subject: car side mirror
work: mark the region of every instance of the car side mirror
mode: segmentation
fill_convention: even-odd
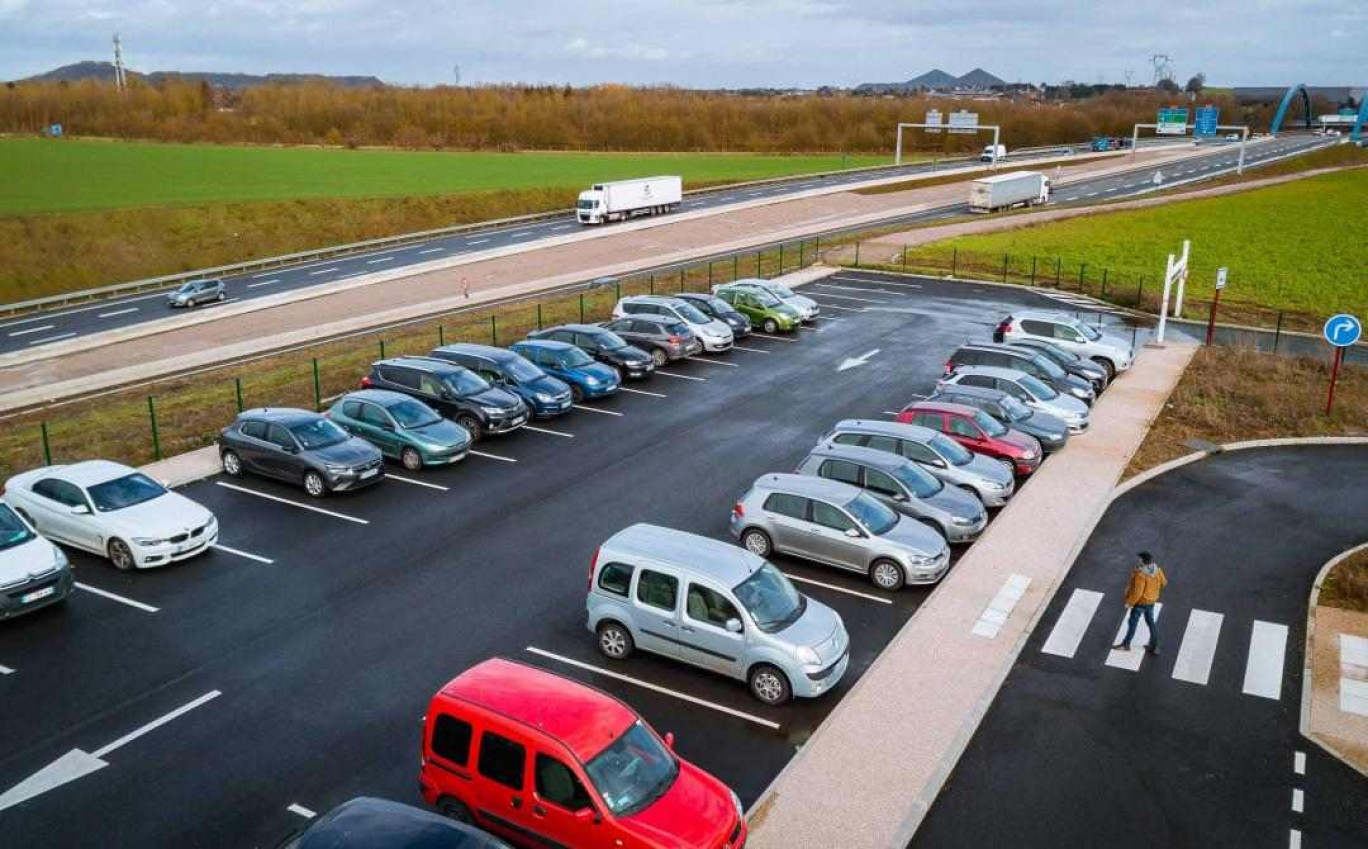
[[[845,535],[850,538],[855,539],[861,538],[863,536],[859,530],[855,528],[849,528],[845,531]]]
[[[392,432],[396,430],[395,424],[389,422],[385,422],[380,425],[383,430]]]
[[[899,492],[892,495],[893,500],[897,502],[904,502],[908,501],[908,496],[904,493]]]
[[[286,453],[293,454],[298,453],[298,448],[294,445],[283,445],[279,447]]]
[[[69,512],[74,515],[89,515],[91,512],[90,508],[84,504],[72,505]]]
[[[743,629],[742,622],[737,618],[731,618],[725,621],[725,628],[728,632],[735,633],[741,633]]]
[[[586,824],[590,823],[597,824],[601,822],[602,818],[597,809],[591,805],[578,810],[573,814],[576,821],[582,824]]]
[[[664,736],[664,740],[666,747],[672,750],[674,749],[675,736],[672,732],[667,732]]]

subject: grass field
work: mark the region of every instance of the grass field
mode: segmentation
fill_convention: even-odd
[[[118,209],[133,207],[334,198],[385,198],[441,195],[508,189],[585,188],[595,182],[667,173],[683,175],[686,185],[749,180],[888,163],[889,157],[825,155],[513,153],[397,151],[169,144],[16,138],[0,140],[0,173],[7,175],[0,196],[0,215]]]

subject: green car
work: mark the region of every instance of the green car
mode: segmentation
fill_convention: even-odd
[[[385,457],[399,460],[406,470],[417,471],[425,466],[453,464],[465,458],[473,439],[466,429],[442,417],[423,402],[398,392],[375,389],[366,389],[349,393],[338,399],[326,415],[332,421],[350,433],[375,445]]]
[[[780,331],[787,332],[794,330],[801,324],[801,313],[795,308],[782,302],[779,298],[761,291],[719,287],[715,294],[749,319],[753,325],[759,327],[764,333],[773,334]]]

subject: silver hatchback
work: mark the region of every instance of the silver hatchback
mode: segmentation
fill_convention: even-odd
[[[849,657],[849,638],[840,616],[830,608],[799,593],[782,573],[759,556],[716,540],[645,523],[624,528],[601,545],[591,567],[587,599],[588,629],[596,635],[600,652],[612,660],[622,660],[638,648],[746,681],[754,697],[775,706],[793,697],[816,697],[834,688],[846,671]]]
[[[945,539],[919,521],[896,510],[858,487],[822,478],[795,474],[768,474],[759,478],[733,508],[730,530],[748,551],[763,558],[776,551],[865,574],[879,589],[898,590],[906,583],[929,584],[940,580],[949,567],[949,549]]]

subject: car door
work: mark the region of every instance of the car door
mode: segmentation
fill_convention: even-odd
[[[570,342],[596,358],[602,354],[598,341],[593,335],[580,332],[573,333],[573,338],[568,338],[561,340]]]
[[[586,811],[598,813],[595,804],[586,788],[587,778],[570,766],[562,756],[547,747],[538,746],[534,749],[533,764],[533,786],[531,812],[533,827],[543,837],[542,844],[551,847],[574,847],[578,849],[595,849],[616,845],[596,817],[582,815]]]
[[[1037,400],[1026,390],[1014,381],[1006,378],[994,378],[995,388],[999,389],[1016,398],[1023,403],[1033,408],[1039,407]]]
[[[690,580],[687,588],[684,611],[680,626],[682,635],[681,659],[735,678],[744,677],[744,652],[746,639],[743,631],[731,631],[726,627],[729,622],[740,625],[742,620],[735,603],[721,592],[694,581]]]
[[[983,453],[993,453],[993,446],[984,436],[975,423],[968,419],[950,413],[947,417],[949,426],[946,432],[949,436],[970,450]]]
[[[293,481],[302,477],[303,465],[298,453],[299,449],[293,437],[284,426],[270,422],[267,427],[266,440],[269,446],[264,453],[265,473],[283,480]]]
[[[246,420],[239,425],[236,432],[230,441],[231,448],[237,453],[247,469],[262,474],[266,473],[266,455],[271,448],[266,439],[267,426],[265,422],[254,420]]]
[[[837,566],[864,571],[866,567],[863,545],[864,534],[851,517],[838,507],[822,500],[811,499],[811,512],[810,535],[814,558]]]
[[[938,412],[923,410],[914,413],[911,423],[917,425],[923,426],[939,432],[944,432],[946,428],[943,414]]]
[[[679,644],[681,637],[679,622],[679,606],[682,593],[678,574],[658,568],[642,568],[637,570],[632,598],[633,615],[637,628],[637,642],[639,647],[668,657],[680,657]]]
[[[900,440],[899,453],[922,466],[929,472],[942,478],[946,470],[945,462],[930,448],[922,443],[911,440]]]
[[[772,493],[766,499],[762,507],[767,517],[773,547],[777,550],[801,556],[810,556],[811,544],[807,518],[808,510],[808,500],[804,497],[783,493]]]
[[[476,779],[471,783],[476,815],[495,831],[509,838],[522,842],[538,835],[532,819],[531,806],[526,798],[526,781],[528,777],[528,749],[522,742],[491,728],[481,730],[476,755]]]
[[[30,497],[23,502],[23,508],[39,533],[52,539],[84,548],[77,520],[83,517],[72,514],[72,509],[81,505],[89,506],[78,487],[54,477],[48,477],[34,483],[30,490]]]
[[[378,405],[363,401],[360,405],[358,419],[363,429],[362,436],[376,446],[385,456],[398,457],[402,447],[402,442],[398,434],[397,425],[385,410]]]
[[[862,487],[874,494],[888,501],[903,503],[907,503],[911,498],[903,486],[891,476],[880,470],[867,467],[862,467],[863,476]]]

